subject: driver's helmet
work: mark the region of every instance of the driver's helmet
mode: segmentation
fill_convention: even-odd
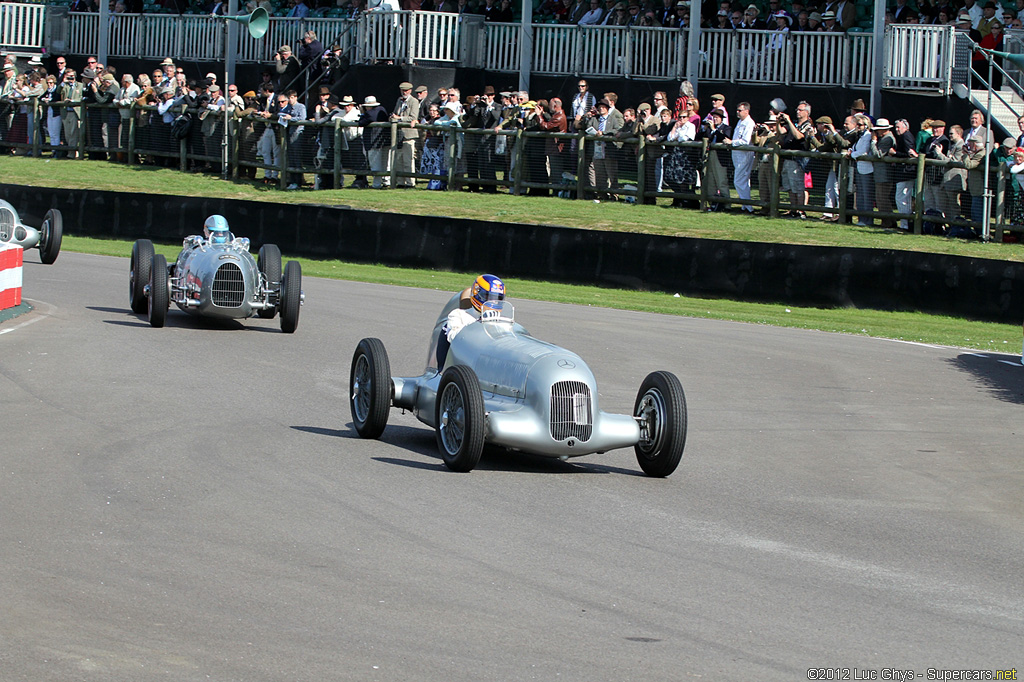
[[[489,301],[500,301],[504,300],[505,294],[505,287],[503,281],[499,278],[490,274],[483,274],[477,278],[472,287],[471,304],[478,312],[482,312],[484,304]]]
[[[208,217],[204,224],[204,235],[210,243],[219,244],[228,243],[230,231],[227,220],[223,216],[214,214]]]

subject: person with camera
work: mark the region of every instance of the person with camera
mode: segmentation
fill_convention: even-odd
[[[289,45],[282,45],[274,56],[274,70],[276,75],[275,84],[275,90],[280,92],[289,87],[296,87],[293,81],[297,80],[301,72],[301,66],[298,60],[293,54]]]
[[[798,208],[799,205],[806,205],[808,201],[807,190],[807,169],[809,161],[807,157],[788,156],[783,159],[782,170],[781,189],[789,193],[791,208],[784,216],[793,218],[806,219],[806,213]],[[813,125],[810,118],[811,106],[805,101],[801,101],[796,107],[796,122],[786,113],[783,106],[776,114],[782,136],[779,147],[784,150],[805,151],[809,150],[809,140],[813,133]]]
[[[850,141],[834,127],[831,117],[827,116],[821,116],[815,120],[815,134],[809,139],[809,146],[811,150],[825,153],[840,154],[850,147]],[[827,209],[837,209],[839,206],[838,161],[832,159],[825,185],[825,205]],[[839,218],[838,214],[827,211],[822,214],[822,220],[828,222],[837,222]],[[855,128],[852,117],[847,117],[848,130]]]

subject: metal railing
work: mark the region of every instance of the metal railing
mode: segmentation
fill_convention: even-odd
[[[45,6],[40,4],[14,3],[0,3],[0,48],[19,50],[34,50],[39,48],[43,43],[45,24]]]
[[[771,218],[786,212],[806,211],[835,216],[838,221],[881,222],[881,228],[907,220],[915,233],[936,233],[962,226],[981,232],[982,223],[971,219],[974,197],[964,191],[963,176],[954,179],[947,171],[966,168],[962,163],[925,158],[871,158],[873,164],[890,166],[913,187],[912,206],[902,214],[893,209],[892,195],[861,211],[853,208],[855,163],[848,155],[752,146],[736,147],[704,141],[670,142],[628,135],[601,137],[582,132],[553,134],[521,129],[488,130],[419,124],[413,160],[400,167],[405,145],[400,132],[408,124],[374,123],[364,128],[339,120],[278,122],[277,118],[231,117],[226,133],[223,116],[191,109],[192,125],[181,135],[151,107],[72,104],[47,106],[34,97],[13,103],[15,113],[0,124],[0,151],[10,149],[36,156],[89,156],[134,164],[146,163],[186,170],[221,172],[222,145],[226,143],[231,177],[255,179],[260,169],[271,183],[283,188],[312,179],[314,187],[342,188],[347,174],[363,184],[393,185],[410,179],[427,181],[427,189],[504,188],[513,194],[538,193],[570,198],[652,203],[671,199],[674,205],[705,210],[731,206],[755,207]],[[996,189],[991,234],[999,241],[1005,231],[1024,233],[1024,184],[1002,163],[993,165],[989,186]],[[750,200],[736,196],[731,158],[734,151],[754,153]],[[787,192],[782,176],[793,173],[800,158],[801,193]]]

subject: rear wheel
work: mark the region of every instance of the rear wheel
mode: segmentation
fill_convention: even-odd
[[[293,333],[297,327],[301,302],[301,265],[296,261],[289,261],[285,267],[281,282],[280,297],[281,330],[286,333]]]
[[[685,395],[680,382],[674,374],[664,371],[650,373],[641,384],[636,400],[633,414],[639,421],[641,436],[634,449],[639,465],[646,474],[653,477],[666,477],[676,469],[682,456],[687,434],[687,411]]]
[[[279,248],[273,244],[265,244],[259,249],[257,260],[257,266],[259,270],[264,276],[268,289],[278,285],[281,280],[281,253]],[[276,308],[268,308],[257,312],[259,317],[265,319],[273,319],[277,312]]]
[[[63,228],[62,223],[62,213],[57,209],[49,209],[45,215],[41,229],[41,234],[39,247],[41,261],[45,264],[53,264],[57,258],[61,248]]]
[[[129,299],[132,312],[141,314],[147,311],[145,288],[149,282],[151,265],[154,255],[154,248],[152,242],[146,239],[140,239],[133,244],[130,263],[129,284]]]
[[[455,472],[470,472],[479,463],[484,443],[484,422],[485,408],[477,376],[471,368],[460,365],[454,365],[445,370],[438,388],[435,410],[436,436],[439,449],[446,466]]]
[[[162,254],[157,254],[153,257],[150,270],[149,285],[148,308],[149,319],[151,326],[159,328],[164,326],[168,309],[168,275],[166,259]]]
[[[350,372],[350,406],[354,426],[362,438],[378,438],[386,426],[389,414],[391,395],[390,365],[386,350],[382,342],[375,338],[364,338],[358,344],[353,357]]]

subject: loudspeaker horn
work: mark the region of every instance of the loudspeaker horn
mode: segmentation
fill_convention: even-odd
[[[1010,53],[991,50],[982,48],[983,51],[988,53],[994,58],[1001,58],[1023,69],[1024,69],[1024,54],[1016,53]]]
[[[234,21],[247,26],[248,32],[253,39],[260,39],[265,35],[269,28],[269,14],[265,8],[258,7],[246,16],[225,16],[224,18],[230,21]]]

